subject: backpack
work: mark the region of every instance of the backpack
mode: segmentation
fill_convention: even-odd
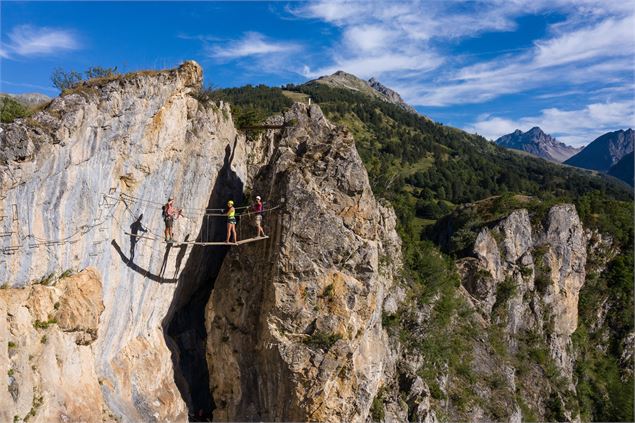
[[[162,208],[162,215],[163,219],[167,219],[169,216],[167,212],[167,205],[163,205]]]

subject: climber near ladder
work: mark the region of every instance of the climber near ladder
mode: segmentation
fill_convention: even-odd
[[[182,209],[176,209],[174,206],[172,197],[170,197],[167,203],[163,206],[162,215],[164,220],[165,226],[165,242],[174,242],[173,233],[173,227],[174,221],[182,214]]]
[[[235,213],[234,202],[231,200],[229,200],[227,206],[228,204],[227,219],[228,219],[227,224],[227,232],[226,243],[230,243],[231,235],[233,232],[234,239],[234,243],[238,243],[236,232],[236,222],[237,224]]]

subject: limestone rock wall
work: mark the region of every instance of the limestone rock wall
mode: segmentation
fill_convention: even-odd
[[[270,239],[230,251],[217,278],[206,312],[208,365],[210,369],[210,382],[215,403],[214,418],[218,420],[364,421],[368,415],[371,402],[382,384],[385,369],[392,365],[387,336],[381,325],[382,302],[400,267],[400,242],[395,230],[396,219],[392,211],[379,203],[372,194],[367,175],[350,135],[327,122],[318,107],[297,104],[284,118],[294,125],[274,138],[265,139],[271,159],[254,178],[254,190],[281,207],[264,222]]]
[[[12,375],[7,388],[0,388],[1,419],[28,416],[38,421],[61,420],[184,421],[189,413],[208,413],[214,403],[216,419],[337,420],[363,421],[389,367],[394,365],[381,322],[382,303],[401,265],[394,212],[376,201],[350,134],[329,124],[318,107],[295,106],[285,117],[272,117],[272,123],[286,123],[288,127],[251,139],[236,132],[229,107],[196,99],[202,80],[201,68],[192,61],[174,70],[131,74],[86,82],[59,96],[35,116],[0,126],[0,284],[4,289],[0,306],[0,334],[10,347],[1,364]],[[161,206],[170,195],[184,212],[175,225],[176,241],[210,240],[224,231],[225,221],[205,218],[205,208],[221,208],[229,197],[239,200],[247,192],[257,192],[278,209],[264,220],[270,239],[228,250],[163,242]],[[91,267],[75,285],[67,275]],[[202,312],[208,299],[207,328],[203,327]],[[254,224],[246,219],[240,226],[248,233]],[[207,336],[207,361],[200,352]],[[99,280],[99,289],[88,282]]]
[[[51,421],[96,421],[113,420],[114,416],[104,401],[94,359],[99,318],[104,309],[102,298],[102,281],[96,269],[90,268],[81,273],[56,280],[47,281],[48,285],[41,284],[31,285],[25,289],[7,288],[0,290],[0,346],[0,371],[8,377],[7,389],[0,390],[0,420],[9,422],[21,419],[44,422]]]
[[[188,263],[191,247],[167,248],[162,239],[163,225],[160,206],[171,195],[184,212],[174,228],[178,239],[196,239],[202,226],[203,212],[217,183],[217,175],[230,169],[240,179],[246,176],[245,141],[236,133],[228,107],[204,106],[192,96],[202,83],[202,70],[195,62],[187,62],[176,70],[158,72],[144,72],[86,83],[59,97],[34,117],[1,126],[0,157],[0,285],[18,288],[65,272],[93,266],[101,276],[103,309],[91,351],[94,356],[94,372],[103,383],[97,389],[114,416],[129,421],[184,420],[188,413],[175,383],[171,352],[166,345],[163,324],[173,311],[171,305],[177,285],[187,285],[180,272]],[[140,228],[139,224],[150,231],[137,242],[125,233]],[[0,388],[4,393],[1,409],[7,408],[6,388]]]

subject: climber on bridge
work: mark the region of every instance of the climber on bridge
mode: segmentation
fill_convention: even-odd
[[[226,243],[230,243],[231,235],[233,232],[234,239],[234,243],[238,242],[236,231],[236,222],[237,224],[235,213],[234,203],[231,199],[228,202],[227,219],[228,217],[227,226],[227,232]]]
[[[182,209],[178,209],[174,206],[172,197],[170,197],[167,203],[163,206],[162,213],[165,225],[165,242],[174,242],[173,233],[173,226],[174,222],[182,213]]]
[[[255,222],[258,232],[256,237],[266,237],[264,230],[262,226],[263,214],[263,203],[260,196],[256,196],[256,203],[253,207],[253,211],[255,212]]]

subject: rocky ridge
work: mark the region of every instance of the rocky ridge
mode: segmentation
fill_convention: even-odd
[[[524,133],[518,129],[512,133],[498,138],[495,142],[499,145],[508,148],[524,151],[551,161],[559,162],[563,162],[582,150],[581,148],[574,148],[558,141],[551,136],[544,133],[539,127],[535,127]]]
[[[369,187],[367,175],[350,134],[328,123],[318,107],[297,104],[284,116],[284,121],[298,123],[271,140],[275,146],[268,165],[255,177],[254,190],[282,207],[276,218],[265,223],[272,236],[264,245],[253,245],[241,251],[233,250],[227,254],[206,310],[207,352],[210,362],[210,378],[217,408],[213,411],[216,420],[364,421],[374,396],[382,382],[382,369],[390,365],[386,335],[381,326],[381,312],[384,295],[392,287],[399,267],[400,243],[395,231],[396,219],[393,212],[375,200]],[[268,382],[274,375],[279,380],[274,385]]]
[[[352,74],[347,73],[343,71],[338,71],[333,74],[321,77],[306,83],[314,82],[330,86],[359,92],[374,98],[394,104],[407,111],[418,114],[416,110],[405,102],[398,93],[382,84],[377,79],[372,78],[367,81],[363,80]]]
[[[622,158],[633,151],[635,139],[635,132],[630,129],[616,131],[607,133],[599,137],[590,143],[580,152],[566,161],[565,163],[570,165],[603,172],[608,172],[612,166],[619,162]]]

